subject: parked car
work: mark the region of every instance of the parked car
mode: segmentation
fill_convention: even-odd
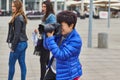
[[[2,11],[0,9],[0,15],[2,15]]]
[[[73,12],[78,16],[76,17],[80,17],[80,12],[76,10],[73,10]]]
[[[7,11],[3,9],[0,9],[0,16],[10,16],[11,15],[11,11]]]
[[[43,13],[39,11],[27,11],[26,14],[27,18],[30,19],[41,19],[43,17]]]

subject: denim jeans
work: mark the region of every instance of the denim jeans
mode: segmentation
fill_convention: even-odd
[[[10,52],[9,59],[9,69],[8,80],[13,80],[14,73],[15,71],[15,66],[16,60],[18,60],[21,70],[21,80],[26,80],[26,69],[25,58],[25,54],[27,46],[27,42],[19,42],[14,52]]]

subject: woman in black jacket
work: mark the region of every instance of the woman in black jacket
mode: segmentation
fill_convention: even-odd
[[[22,2],[18,0],[14,0],[12,3],[12,11],[13,15],[12,13],[12,18],[9,23],[9,28],[8,32],[7,43],[11,45],[9,46],[11,51],[10,50],[9,61],[9,69],[8,80],[13,80],[13,78],[15,70],[15,66],[16,60],[18,60],[21,70],[21,80],[26,80],[26,69],[25,58],[25,54],[27,46],[27,41],[28,39],[26,33],[26,29],[27,19],[24,13],[23,8]]]

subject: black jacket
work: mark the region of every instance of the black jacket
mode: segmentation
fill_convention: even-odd
[[[20,15],[16,17],[14,21],[14,22],[9,24],[9,28],[8,32],[7,43],[11,43],[12,44],[11,49],[14,50],[15,50],[16,47],[19,42],[23,41],[27,41],[28,39],[26,33],[26,24],[22,15]]]

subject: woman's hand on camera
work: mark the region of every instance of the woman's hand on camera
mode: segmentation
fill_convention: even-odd
[[[15,51],[11,49],[11,52],[13,52]]]
[[[53,36],[54,32],[54,31],[50,32],[47,32],[47,36],[49,37]]]

